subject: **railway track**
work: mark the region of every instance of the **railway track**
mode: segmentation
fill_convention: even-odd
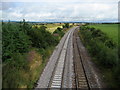
[[[40,88],[46,88],[50,89],[57,88],[73,88],[89,90],[92,88],[97,88],[99,84],[95,82],[99,80],[93,75],[97,75],[92,72],[95,70],[91,69],[90,68],[87,60],[89,60],[89,58],[88,58],[84,48],[80,41],[78,34],[78,27],[73,27],[67,32],[61,40],[60,42],[54,51],[49,60],[49,61],[46,66],[38,81],[37,85],[35,89]]]
[[[63,75],[64,77],[63,73],[64,75],[65,64],[67,53],[68,51],[69,53],[68,48],[69,44],[68,46],[70,38],[70,37],[74,31],[74,29],[71,29],[68,33],[65,41],[59,56],[57,62],[56,67],[54,69],[51,79],[49,83],[49,88],[62,88],[62,85],[65,85],[61,83],[63,83],[63,81],[65,78],[63,80]]]
[[[50,58],[48,63],[47,63],[45,68],[44,68],[43,72],[40,77],[35,88],[35,89],[40,88],[50,88],[54,87],[55,88],[62,87],[62,83],[61,85],[63,78],[62,80],[63,76],[63,74],[62,76],[63,72],[64,64],[66,56],[66,52],[68,45],[69,39],[71,35],[71,34],[75,29],[76,27],[72,28],[64,35],[64,36],[61,40],[60,42],[56,47],[53,53]]]
[[[83,63],[81,59],[82,59],[80,54],[81,54],[79,50],[79,48],[77,42],[78,35],[77,30],[75,30],[73,36],[73,42],[74,40],[73,44],[74,58],[73,56],[74,60],[74,66],[75,80],[75,84],[76,88],[78,88],[88,90],[90,89],[88,81],[86,75],[84,68]]]
[[[52,75],[51,79],[49,83],[49,88],[62,88],[66,88],[66,87],[70,88],[70,86],[67,86],[69,82],[67,82],[68,81],[70,80],[66,80],[66,82],[65,84],[64,81],[65,83],[65,79],[69,79],[65,76],[65,72],[67,76],[68,75],[67,73],[71,74],[68,72],[69,70],[65,68],[69,68],[70,67],[66,67],[70,65],[68,65],[66,66],[67,62],[69,64],[70,63],[65,61],[67,61],[66,59],[71,56],[67,56],[67,53],[70,53],[70,51],[67,51],[69,45],[68,45],[70,40],[70,36],[72,38],[73,35],[73,53],[74,53],[72,58],[73,58],[74,65],[73,67],[74,69],[75,79],[74,83],[75,87],[73,88],[79,88],[88,90],[90,89],[86,75],[83,64],[81,58],[82,60],[80,53],[77,42],[77,39],[76,38],[78,37],[77,32],[77,30],[73,31],[75,30],[71,31],[70,31],[65,41],[59,57],[58,60],[58,61]],[[66,83],[66,86],[64,87],[64,86]],[[72,85],[71,83],[71,87],[72,89]]]
[[[73,62],[73,32],[72,32],[68,42],[67,50],[66,55],[64,69],[63,77],[62,84],[62,88],[73,88],[73,81],[74,75]]]

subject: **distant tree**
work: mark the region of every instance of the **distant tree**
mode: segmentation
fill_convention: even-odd
[[[56,29],[60,31],[63,29],[59,27]]]
[[[69,28],[69,26],[70,28],[69,23],[65,23],[65,25],[63,25],[63,28]]]
[[[24,18],[22,22],[20,22],[20,29],[22,32],[23,30],[25,34],[26,32],[26,35],[28,31],[31,30],[32,26],[29,25],[25,20]]]
[[[62,25],[63,28],[65,28],[65,25]]]
[[[2,26],[4,23],[2,19],[2,21]]]
[[[69,23],[65,23],[65,27],[68,28],[69,28]]]

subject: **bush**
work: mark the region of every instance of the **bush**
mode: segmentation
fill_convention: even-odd
[[[116,88],[117,86],[117,89],[120,85],[118,82],[120,82],[120,75],[119,77],[120,69],[120,57],[119,48],[120,50],[119,46],[117,49],[117,46],[111,39],[107,37],[108,36],[101,31],[99,30],[94,29],[96,28],[92,28],[85,26],[81,26],[80,29],[80,35],[83,39],[84,43],[91,55],[94,59],[97,64],[101,67],[103,71],[106,71],[103,73],[108,73],[104,75],[107,75],[105,76],[107,81],[108,82],[110,87],[114,87]],[[110,74],[109,76],[111,77],[107,77],[108,74]],[[111,70],[111,72],[107,72],[109,71]]]
[[[44,48],[44,49],[50,46],[56,45],[58,43],[55,37],[54,36],[53,37],[51,33],[47,31],[45,26],[42,26],[38,29],[35,28],[29,31],[28,34],[29,35],[32,42],[32,46],[35,47],[40,48]]]
[[[3,81],[2,79],[3,83],[3,88],[17,88],[21,86],[22,83],[23,85],[25,81],[26,83],[26,80],[24,80],[24,76],[21,74],[24,74],[20,71],[22,71],[26,72],[28,69],[27,65],[27,61],[25,60],[25,56],[20,54],[21,53],[14,53],[14,56],[12,57],[12,61],[8,61],[4,64],[3,65],[3,70],[2,74],[3,76]]]
[[[102,31],[98,30],[94,29],[96,28],[92,28],[85,26],[81,26],[80,29],[81,31],[80,32],[84,40],[84,43],[88,49],[91,55],[96,58],[98,63],[104,67],[114,67],[117,63],[116,64],[117,58],[117,50],[116,46],[117,47],[112,40],[107,37],[106,34],[105,35]]]
[[[60,31],[63,29],[59,27],[56,29]]]
[[[65,23],[65,25],[63,25],[63,28],[69,28],[69,26],[70,28],[69,23]]]
[[[53,33],[53,34],[57,34],[61,37],[59,38],[63,37],[64,33],[62,29],[63,28],[57,28]]]
[[[3,43],[2,41],[3,45],[2,43],[3,53],[2,52],[3,56],[3,61],[8,60],[6,59],[11,59],[11,58],[14,52],[15,53],[24,53],[28,52],[29,48],[31,43],[28,36],[22,31],[20,31],[20,28],[18,24],[14,24],[9,22],[10,23],[4,24],[3,23],[2,30],[3,30],[2,35]]]
[[[58,43],[58,39],[52,35],[52,34],[47,31],[45,26],[41,26],[40,28],[33,28],[32,29],[31,24],[26,23],[24,19],[23,22],[17,23],[10,22],[6,23],[3,22],[2,29],[2,40],[3,42],[2,47],[3,51],[2,55],[3,65],[2,64],[3,70],[3,88],[33,88],[34,84],[39,77],[39,74],[42,70],[45,65],[45,59],[49,57],[52,51],[54,46]],[[28,61],[27,56],[33,47],[35,49],[36,53],[31,57],[33,61],[32,65],[31,62],[32,61]],[[33,64],[34,67],[31,71],[31,68]],[[42,63],[41,65],[39,62],[39,61]],[[37,64],[36,62],[35,60],[37,60]],[[41,51],[40,52],[40,53],[37,52]]]

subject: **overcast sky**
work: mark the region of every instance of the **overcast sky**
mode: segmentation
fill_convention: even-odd
[[[114,21],[118,21],[118,1],[120,0],[15,0],[5,0],[1,2],[2,6],[0,10],[0,13],[2,13],[2,20],[10,20],[19,21],[23,19],[23,18],[27,20],[28,21],[81,21],[92,21],[90,22],[97,21],[108,21],[112,22]]]

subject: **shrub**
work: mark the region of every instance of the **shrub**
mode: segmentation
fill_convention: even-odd
[[[60,31],[60,28],[58,28],[52,33],[55,34],[59,34],[60,38],[63,37],[64,33],[62,29]]]
[[[119,77],[120,69],[120,51],[119,53],[120,47],[119,49],[120,44],[117,48],[117,46],[111,39],[107,37],[108,36],[99,30],[94,29],[96,28],[90,28],[86,26],[81,26],[80,29],[80,35],[83,39],[84,42],[83,42],[87,48],[91,55],[94,59],[97,64],[101,67],[102,67],[102,70],[106,72],[103,73],[108,73],[104,75],[106,75],[105,78],[109,84],[109,87],[113,87],[117,88],[115,87],[119,88],[120,84],[117,82],[120,82],[120,75]],[[110,74],[109,76],[111,77],[107,77],[108,74]],[[107,72],[109,71],[111,70],[111,72]]]
[[[69,23],[65,23],[65,25],[63,25],[63,28],[69,28],[69,26],[70,28]]]
[[[32,28],[30,24],[26,23],[24,19],[23,22],[17,23],[10,22],[6,23],[3,22],[2,29],[2,36],[3,36],[2,40],[3,42],[2,47],[3,51],[2,55],[3,65],[2,63],[3,70],[2,75],[3,73],[3,81],[2,79],[3,84],[3,88],[33,88],[34,84],[38,78],[40,73],[45,65],[45,59],[49,57],[52,51],[54,46],[58,43],[58,39],[52,35],[52,34],[47,31],[45,26],[41,26],[40,28]],[[34,48],[37,54],[33,55],[33,61],[31,64],[29,60],[28,62],[27,56],[29,53],[27,52]],[[29,69],[33,66],[31,65],[36,66],[31,70]],[[40,52],[40,53],[37,52],[41,51]],[[42,54],[41,55],[41,56],[38,55]],[[42,64],[42,65],[39,64],[43,63]],[[37,59],[37,64],[36,62]],[[41,63],[38,62],[40,61]]]
[[[63,29],[59,27],[56,29],[60,31]]]
[[[96,28],[92,28],[85,26],[81,26],[80,29],[81,30],[80,33],[81,33],[84,40],[84,43],[88,49],[91,55],[96,58],[98,63],[104,67],[114,67],[117,63],[116,64],[117,56],[116,46],[113,41],[106,36],[106,33],[105,35],[102,31],[98,30],[94,29]]]
[[[30,44],[31,43],[28,36],[22,31],[20,31],[20,28],[18,24],[14,24],[9,22],[10,23],[4,24],[3,23],[2,30],[3,30],[2,34],[3,38],[2,37],[3,43],[2,41],[3,45],[2,43],[3,53],[3,61],[4,61],[11,58],[14,52],[15,53],[23,53],[28,52]]]
[[[55,37],[54,36],[53,37],[51,33],[46,30],[46,27],[42,26],[38,29],[35,28],[29,31],[28,34],[29,35],[32,42],[32,46],[34,47],[41,48],[46,48],[50,46],[55,45],[58,43]]]

